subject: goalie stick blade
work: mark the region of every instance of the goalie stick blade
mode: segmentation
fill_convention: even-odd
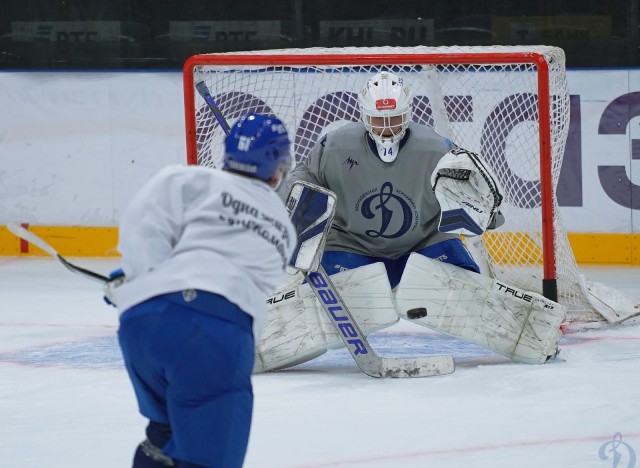
[[[455,370],[455,363],[452,356],[448,355],[431,356],[406,359],[394,358],[381,358],[382,363],[379,377],[402,378],[414,378],[452,374]]]

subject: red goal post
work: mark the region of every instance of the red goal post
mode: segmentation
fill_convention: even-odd
[[[559,48],[546,46],[419,47],[334,48],[291,49],[196,55],[187,59],[183,70],[188,163],[217,167],[221,161],[225,133],[210,108],[195,90],[196,81],[204,82],[222,115],[231,124],[248,112],[272,113],[285,122],[291,135],[296,162],[301,162],[321,135],[345,123],[361,119],[356,96],[370,75],[383,70],[390,70],[401,75],[414,93],[413,121],[432,127],[461,147],[476,152],[494,169],[505,191],[504,213],[507,221],[500,229],[482,235],[482,243],[473,243],[475,258],[482,261],[485,272],[511,285],[541,293],[568,306],[570,320],[601,322],[602,316],[595,310],[577,265],[561,220],[555,192],[560,175],[569,126],[569,101],[564,52]]]

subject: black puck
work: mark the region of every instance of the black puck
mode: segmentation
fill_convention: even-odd
[[[427,309],[423,307],[417,307],[419,308],[414,308],[407,311],[406,314],[408,318],[412,320],[422,318],[426,316],[427,316]]]

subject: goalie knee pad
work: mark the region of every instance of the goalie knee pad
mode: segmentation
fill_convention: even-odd
[[[256,347],[256,355],[254,373],[290,367],[314,359],[330,349],[344,346],[342,340],[308,284],[303,284],[297,288],[282,292],[268,299],[268,308],[264,328]],[[385,328],[395,324],[398,320],[386,271],[382,263],[377,263],[335,274],[331,277],[341,296],[363,332],[367,333]]]

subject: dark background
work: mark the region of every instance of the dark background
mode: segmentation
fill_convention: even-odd
[[[129,0],[2,0],[0,8],[0,68],[5,70],[180,69],[188,56],[201,53],[299,47],[451,45],[509,45],[542,44],[562,47],[567,55],[567,66],[575,68],[611,67],[635,67],[640,65],[638,31],[638,0],[433,0],[427,1],[285,0],[266,2],[242,0]],[[349,33],[327,37],[321,33],[320,22],[370,20],[386,21],[419,19],[433,20],[433,32],[428,39],[416,37],[370,37],[365,34]],[[280,33],[269,37],[247,38],[246,34],[226,35],[224,40],[213,35],[176,35],[169,24],[183,21],[281,21]],[[521,27],[530,28],[530,35],[517,31]],[[108,34],[115,23],[118,34]]]

